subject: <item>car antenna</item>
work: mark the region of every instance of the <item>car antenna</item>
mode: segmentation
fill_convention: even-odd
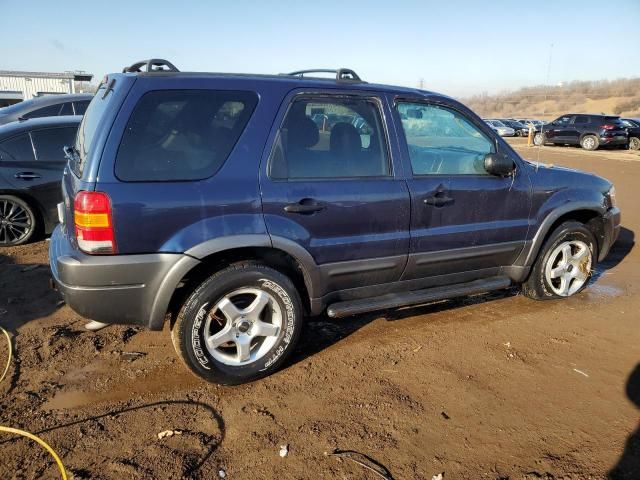
[[[551,43],[549,47],[549,54],[545,90],[545,94],[543,104],[542,117],[544,117],[546,113],[546,104],[549,87],[551,65],[552,57],[553,43]],[[540,132],[542,140],[542,144],[538,148],[537,154],[536,171],[537,172],[539,168],[540,164],[540,151],[544,143],[544,128],[543,130],[544,122],[540,127]]]

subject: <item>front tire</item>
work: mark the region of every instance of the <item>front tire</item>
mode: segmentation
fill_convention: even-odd
[[[303,312],[299,296],[290,279],[279,272],[258,262],[248,261],[233,264],[209,277],[192,293],[183,306],[172,329],[172,339],[176,352],[193,373],[208,381],[228,385],[245,383],[271,374],[280,367],[293,350],[300,335],[303,321]]]
[[[3,247],[20,245],[26,243],[33,237],[37,226],[36,217],[30,206],[24,201],[17,197],[9,195],[0,195],[0,246]]]
[[[546,142],[546,137],[543,133],[539,132],[534,134],[533,142],[535,146],[543,146]]]
[[[630,137],[629,142],[629,149],[632,150],[640,150],[640,138],[636,137]]]
[[[522,291],[525,296],[538,300],[562,298],[574,295],[584,289],[588,283],[595,265],[597,244],[592,233],[584,224],[574,221],[562,223],[548,238],[539,254],[528,279],[522,286]]]
[[[593,135],[586,135],[580,140],[580,144],[582,148],[589,151],[593,151],[598,149],[599,145],[599,141],[597,136]]]

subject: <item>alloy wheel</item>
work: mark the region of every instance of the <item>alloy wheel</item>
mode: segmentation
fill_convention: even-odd
[[[230,366],[241,366],[255,362],[265,356],[277,341],[283,324],[283,313],[278,303],[270,293],[257,288],[242,288],[233,291],[221,298],[208,313],[204,328],[204,339],[207,350],[215,360]]]
[[[11,245],[16,244],[29,235],[33,227],[31,217],[27,211],[20,205],[8,199],[2,199],[0,202],[0,244],[7,245]]]
[[[590,248],[585,242],[577,240],[572,240],[561,243],[553,250],[547,261],[545,269],[545,277],[550,287],[556,295],[566,297],[572,295],[582,288],[589,278],[592,264],[592,254]]]

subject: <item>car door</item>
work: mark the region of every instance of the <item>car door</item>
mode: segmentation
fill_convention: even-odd
[[[576,130],[573,124],[574,115],[564,115],[555,120],[548,125],[542,127],[548,140],[555,143],[568,143],[576,136],[572,133]]]
[[[498,273],[501,267],[512,265],[525,244],[528,230],[531,201],[531,183],[524,169],[517,169],[511,177],[492,176],[483,168],[486,154],[505,155],[511,158],[517,165],[520,161],[512,151],[476,117],[471,115],[456,104],[437,99],[396,98],[395,103],[395,117],[401,137],[408,183],[411,199],[411,231],[410,254],[403,280],[454,274],[469,274],[462,277],[448,277],[452,281],[459,281],[470,276],[480,278]],[[410,108],[422,111],[418,118],[410,119],[403,113]]]
[[[54,128],[41,129],[20,135],[0,144],[0,153],[2,157],[3,169],[7,178],[16,189],[27,191],[30,196],[36,199],[45,210],[48,218],[55,218],[56,206],[61,200],[61,186],[62,174],[66,161],[63,150],[64,145],[73,145],[77,129],[74,125]]]
[[[589,116],[583,115],[575,115],[569,128],[567,129],[566,142],[572,144],[579,144],[581,135],[589,129],[591,120]]]
[[[318,268],[322,284],[319,290],[323,293],[398,280],[405,266],[409,244],[409,196],[406,184],[401,177],[396,143],[390,141],[391,137],[385,124],[388,108],[375,93],[363,93],[323,91],[308,93],[293,91],[284,103],[271,134],[270,149],[261,169],[261,184],[264,218],[274,246],[281,242],[294,242],[310,254]],[[321,117],[327,119],[319,129],[317,119]]]

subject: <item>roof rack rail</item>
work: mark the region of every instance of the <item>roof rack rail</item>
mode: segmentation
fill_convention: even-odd
[[[317,73],[334,73],[336,81],[341,82],[363,82],[354,70],[346,68],[342,68],[338,69],[314,69],[302,70],[289,73],[283,75],[304,77],[306,74]]]
[[[150,59],[137,62],[123,69],[123,73],[128,73],[143,72],[142,67],[146,66],[146,72],[150,73],[153,72],[180,72],[171,62],[163,59]]]

